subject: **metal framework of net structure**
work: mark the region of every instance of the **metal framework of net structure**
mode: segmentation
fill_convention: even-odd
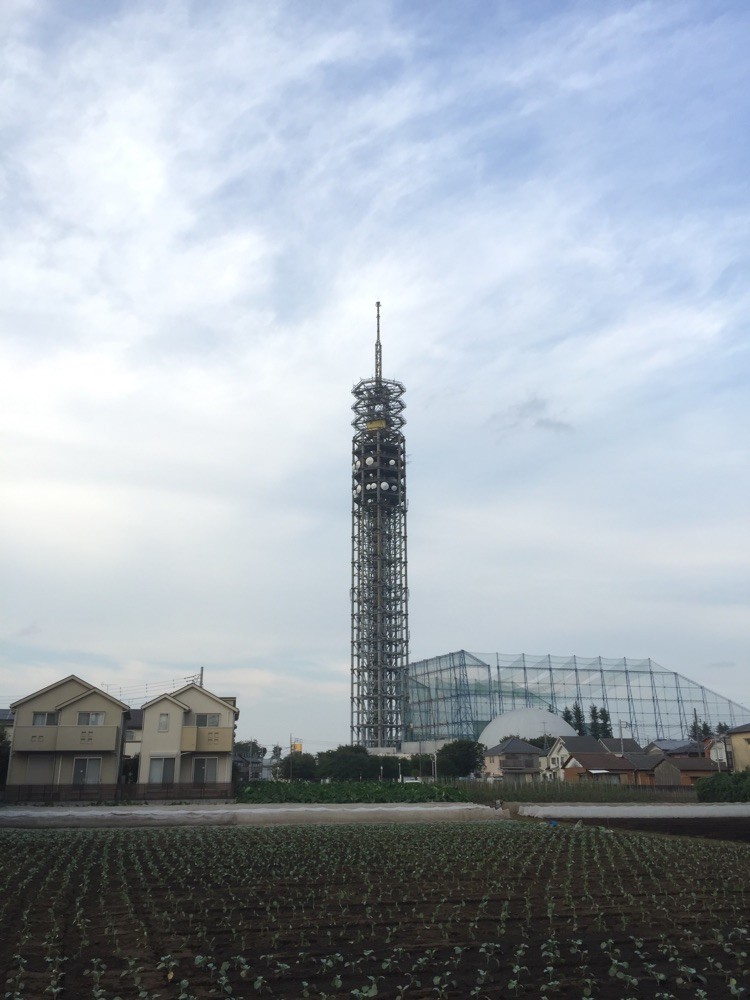
[[[490,720],[501,713],[532,706],[560,714],[577,702],[588,721],[590,705],[606,709],[615,731],[621,722],[631,736],[644,745],[654,739],[686,739],[695,720],[713,730],[722,723],[731,727],[750,720],[750,710],[649,659],[642,659],[514,654],[476,655],[463,650],[408,664],[407,703],[405,710],[405,740],[476,739]]]
[[[403,434],[404,386],[396,381],[383,379],[378,302],[375,377],[361,381],[353,388],[354,434],[352,448],[352,575],[351,598],[351,742],[368,748],[397,747],[403,737],[404,682],[408,658],[408,619],[405,438]]]

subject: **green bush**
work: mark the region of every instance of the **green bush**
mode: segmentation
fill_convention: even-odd
[[[365,781],[332,782],[327,784],[303,782],[268,782],[264,781],[246,785],[240,791],[237,798],[238,802],[259,804],[276,803],[309,803],[313,804],[360,803],[413,803],[436,802],[467,802],[468,798],[465,790],[448,785]]]
[[[721,772],[699,779],[696,785],[696,790],[699,801],[712,802],[750,802],[750,770],[732,774]]]

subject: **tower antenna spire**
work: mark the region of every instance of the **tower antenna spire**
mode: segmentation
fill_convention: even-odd
[[[380,337],[380,310],[381,304],[378,300],[376,303],[376,333],[375,356],[375,376],[377,381],[382,380],[382,347]]]

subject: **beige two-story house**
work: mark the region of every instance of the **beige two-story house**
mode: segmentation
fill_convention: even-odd
[[[116,785],[119,776],[122,747],[123,722],[128,706],[99,688],[74,675],[69,676],[14,703],[11,707],[14,717],[7,784],[10,786],[39,785],[57,786],[90,785]]]
[[[190,784],[194,785],[227,784],[231,781],[235,721],[240,714],[234,698],[222,698],[192,683],[172,693],[160,695],[143,705],[138,783],[151,785]]]
[[[750,724],[742,724],[730,729],[726,735],[730,742],[733,760],[733,765],[736,772],[744,771],[750,769]]]

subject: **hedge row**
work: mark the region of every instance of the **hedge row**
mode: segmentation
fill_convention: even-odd
[[[697,796],[699,801],[714,802],[750,802],[750,770],[731,774],[725,773],[717,773],[699,780],[696,785]]]
[[[245,803],[408,803],[439,802],[467,802],[466,793],[461,789],[446,785],[386,782],[332,782],[327,784],[307,782],[277,782],[261,781],[246,785],[238,791],[237,801]]]

